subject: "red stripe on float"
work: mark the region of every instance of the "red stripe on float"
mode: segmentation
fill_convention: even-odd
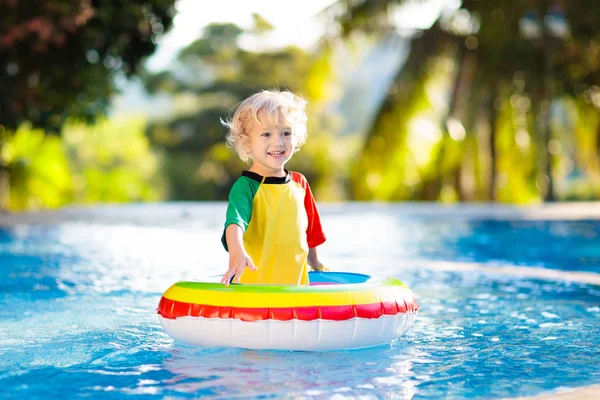
[[[391,301],[389,302],[381,302],[381,304],[382,312],[386,315],[394,315],[400,312],[397,306],[395,301]]]
[[[232,318],[244,321],[255,321],[260,320],[275,319],[269,317],[269,308],[239,308],[237,307],[233,309],[233,313]]]
[[[302,320],[307,321],[315,320],[321,318],[318,311],[319,311],[317,306],[310,306],[308,307],[292,307],[293,311],[294,319]]]
[[[381,303],[373,303],[375,304],[370,304],[356,305],[356,316],[362,318],[379,318],[382,314],[382,310]]]
[[[294,319],[294,313],[292,308],[269,308],[268,310],[269,318],[267,319],[272,319],[277,320],[286,321]]]
[[[162,297],[157,310],[162,317],[170,319],[187,316],[210,318],[232,318],[244,321],[273,320],[288,321],[294,319],[308,321],[319,319],[340,321],[357,317],[362,318],[378,318],[384,315],[392,315],[417,312],[419,307],[414,298],[400,302],[394,301],[368,304],[329,306],[292,307],[282,308],[249,308],[195,304],[176,301]]]
[[[219,312],[220,307],[218,306],[204,305],[203,309],[204,313],[197,315],[193,315],[187,314],[185,315],[196,316],[202,316],[208,318],[218,318],[220,317]],[[180,307],[184,308],[186,307],[186,303],[180,303]]]

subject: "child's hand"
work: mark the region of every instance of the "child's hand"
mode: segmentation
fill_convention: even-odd
[[[311,269],[315,271],[328,271],[330,270],[326,267],[319,261],[317,253],[317,248],[309,248],[309,250],[307,258],[307,262]]]
[[[227,286],[229,285],[230,281],[234,278],[233,282],[239,283],[244,267],[256,272],[257,269],[249,255],[245,251],[238,253],[230,253],[229,263],[229,267],[228,271],[224,274],[220,282]]]
[[[319,261],[316,266],[311,266],[312,270],[317,271],[330,271],[330,269],[325,266]]]

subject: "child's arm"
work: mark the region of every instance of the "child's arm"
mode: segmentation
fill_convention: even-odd
[[[223,276],[220,282],[227,286],[228,286],[233,277],[235,283],[239,283],[240,278],[244,268],[248,268],[253,271],[257,270],[252,260],[245,250],[243,243],[243,230],[238,224],[230,224],[226,229],[226,240],[229,251],[229,269]]]
[[[330,270],[326,267],[318,260],[317,249],[316,247],[312,248],[309,248],[308,256],[307,260],[308,264],[313,270],[318,271],[328,271]]]

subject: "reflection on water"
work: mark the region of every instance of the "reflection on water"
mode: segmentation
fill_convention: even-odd
[[[226,350],[204,351],[185,349],[179,349],[173,352],[172,358],[165,360],[164,366],[175,376],[167,382],[166,390],[175,392],[211,394],[221,396],[259,396],[265,393],[280,397],[332,395],[336,393],[350,393],[354,396],[372,395],[383,396],[404,394],[409,398],[414,392],[414,382],[410,379],[415,376],[411,369],[411,361],[404,358],[398,345],[344,352],[309,353],[299,352],[271,352],[230,349]]]
[[[162,221],[160,205],[148,220],[144,220],[145,207],[133,211],[140,224],[114,223],[116,210],[106,218],[112,221],[106,224],[95,209],[94,221],[42,226],[23,226],[0,230],[0,380],[7,398],[38,398],[88,396],[112,398],[150,397],[195,398],[204,395],[215,398],[247,397],[384,398],[493,398],[535,394],[560,388],[600,383],[600,332],[600,288],[592,285],[529,279],[477,272],[450,272],[422,269],[423,261],[411,267],[410,259],[472,259],[487,263],[521,264],[530,259],[497,244],[517,241],[541,266],[556,268],[560,260],[583,260],[579,266],[592,270],[599,266],[590,264],[597,252],[598,223],[454,221],[405,219],[384,210],[323,212],[329,241],[320,251],[325,262],[334,269],[393,276],[411,285],[422,309],[411,332],[392,344],[363,350],[315,353],[190,348],[176,343],[161,330],[154,311],[161,294],[172,282],[222,273],[228,258],[219,243],[223,205],[210,205],[189,213],[168,208]],[[568,256],[549,262],[535,255],[543,243],[547,247],[571,245]]]

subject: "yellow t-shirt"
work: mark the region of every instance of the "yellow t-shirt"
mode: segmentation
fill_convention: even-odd
[[[286,177],[264,177],[249,171],[244,171],[241,176],[234,184],[230,192],[225,228],[231,224],[238,224],[244,231],[243,239],[245,248],[257,268],[257,272],[245,269],[240,279],[240,283],[267,284],[308,284],[308,270],[307,261],[308,249],[322,244],[325,240],[318,211],[308,183],[301,173],[286,171]],[[227,244],[223,233],[222,242],[227,250]]]

